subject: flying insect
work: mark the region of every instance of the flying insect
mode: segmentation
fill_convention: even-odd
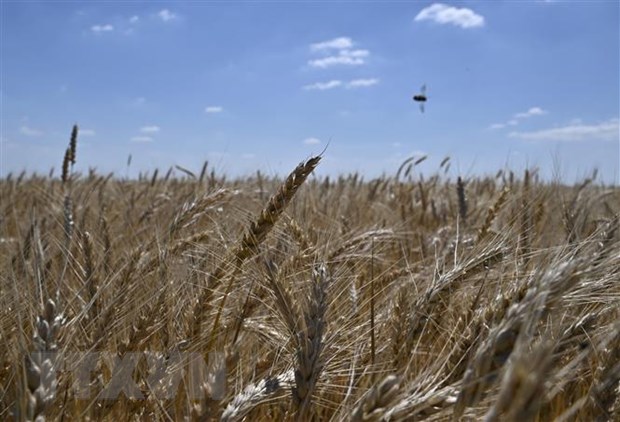
[[[426,91],[426,84],[425,84],[420,88],[420,93],[413,96],[413,100],[420,103],[420,109],[423,114],[425,110],[425,104],[427,100]]]

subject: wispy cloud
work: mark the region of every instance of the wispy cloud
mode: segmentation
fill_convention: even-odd
[[[423,9],[418,13],[414,20],[417,21],[431,21],[440,24],[451,24],[465,29],[485,26],[485,22],[484,17],[467,8],[461,8],[450,6],[440,3],[435,3]]]
[[[347,37],[340,37],[330,40],[326,41],[312,44],[310,46],[311,51],[318,51],[334,49],[347,49],[352,47],[353,45],[351,38]]]
[[[346,84],[339,80],[332,80],[325,82],[319,82],[312,84],[301,87],[305,90],[319,90],[321,91],[344,87],[348,89],[364,88],[373,86],[379,83],[379,79],[375,78],[371,78],[367,79],[358,79],[352,80],[346,83]]]
[[[336,65],[342,65],[357,66],[365,64],[367,58],[370,54],[369,50],[361,49],[351,49],[354,44],[350,38],[346,37],[341,37],[310,45],[310,50],[315,53],[322,53],[326,56],[307,61],[309,66],[320,68],[327,68]]]
[[[539,107],[531,107],[530,109],[525,112],[516,113],[514,116],[515,119],[520,119],[547,114],[547,111],[544,110]]]
[[[536,107],[530,107],[527,111],[523,112],[519,112],[514,114],[512,119],[509,120],[504,123],[497,123],[489,125],[489,129],[494,130],[500,129],[504,128],[508,126],[514,126],[518,125],[521,120],[529,118],[535,116],[540,116],[548,114],[549,112],[539,107],[535,106]]]
[[[43,135],[43,131],[24,125],[20,127],[20,133],[25,134],[23,135],[34,137]]]
[[[95,33],[99,33],[110,32],[114,31],[114,26],[110,24],[99,24],[91,26],[91,31]]]
[[[146,143],[153,142],[153,138],[148,136],[135,136],[130,139],[132,141],[130,142],[142,143]]]
[[[140,132],[145,133],[156,133],[160,131],[160,127],[155,125],[150,125],[152,126],[145,126],[140,128]]]
[[[94,130],[90,129],[79,129],[79,135],[88,137],[95,136],[96,134],[96,132]]]
[[[326,68],[336,65],[349,65],[356,66],[365,64],[365,60],[371,53],[367,50],[357,49],[359,50],[340,50],[338,55],[325,57],[308,61],[308,64],[313,67]]]
[[[360,65],[364,64],[364,60],[357,58],[358,59],[342,56],[331,56],[324,58],[311,60],[307,63],[312,67],[325,68],[336,65]]]
[[[347,88],[357,88],[370,87],[379,83],[379,79],[375,78],[370,78],[372,79],[359,79],[351,80],[351,81],[347,83]]]
[[[332,81],[324,82],[318,82],[313,84],[307,85],[306,85],[302,88],[305,90],[322,90],[320,91],[336,88],[342,86],[342,82],[339,80],[330,80]]]
[[[171,21],[177,18],[177,15],[171,12],[170,10],[166,9],[161,9],[163,10],[159,11],[157,15],[162,21],[167,22]]]
[[[130,18],[129,17],[129,22],[133,24],[137,23],[140,19],[137,15],[135,15]]]
[[[223,111],[223,107],[219,106],[209,106],[205,108],[205,113],[209,114],[213,114],[222,112]]]
[[[321,143],[321,142],[318,138],[312,137],[310,137],[303,140],[303,144],[308,145],[317,145]]]
[[[598,124],[584,125],[586,124],[570,124],[566,126],[559,127],[535,131],[525,132],[511,132],[509,136],[515,138],[534,141],[574,141],[597,140],[601,140],[605,141],[614,140],[618,141],[620,137],[619,132],[619,119],[615,118]]]

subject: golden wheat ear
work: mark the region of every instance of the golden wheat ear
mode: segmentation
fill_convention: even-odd
[[[193,339],[198,335],[204,315],[208,307],[209,300],[214,289],[218,286],[225,275],[229,274],[230,280],[225,290],[223,298],[213,324],[209,346],[214,342],[219,324],[222,311],[225,305],[226,299],[232,288],[235,279],[233,275],[239,270],[242,263],[249,258],[257,253],[260,245],[265,239],[298,190],[319,163],[322,157],[319,155],[299,164],[288,176],[284,182],[270,199],[259,215],[256,221],[252,222],[233,251],[231,256],[223,261],[207,278],[207,285],[194,308],[191,335]]]

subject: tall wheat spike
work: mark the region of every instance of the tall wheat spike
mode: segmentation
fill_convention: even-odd
[[[229,259],[224,260],[207,278],[207,287],[201,295],[193,310],[193,324],[191,334],[192,338],[198,335],[213,289],[217,288],[223,277],[228,273],[236,273],[245,260],[258,252],[259,246],[264,240],[294,196],[299,188],[320,162],[322,156],[315,156],[304,162],[300,163],[290,174],[275,194],[271,197],[266,206],[261,212],[257,220],[253,222],[243,236]],[[226,298],[232,288],[234,280],[232,276],[226,288],[216,317],[213,323],[209,345],[213,344]]]

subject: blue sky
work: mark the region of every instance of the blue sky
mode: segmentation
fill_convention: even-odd
[[[327,148],[318,172],[322,175],[361,171],[367,178],[394,172],[407,156],[429,155],[419,170],[430,175],[446,155],[452,156],[452,175],[490,174],[506,167],[521,172],[525,166],[539,166],[543,176],[559,175],[569,184],[589,174],[596,166],[603,181],[618,183],[620,177],[619,100],[619,1],[614,1],[342,2],[124,2],[1,1],[1,101],[0,176],[25,169],[46,174],[51,167],[59,168],[73,122],[81,127],[76,168],[84,172],[90,167],[123,175],[178,165],[198,172],[206,159],[214,169],[232,176],[255,173],[285,174],[300,161]],[[411,99],[425,83],[429,100],[424,114]],[[131,169],[126,170],[127,155],[132,154]]]

